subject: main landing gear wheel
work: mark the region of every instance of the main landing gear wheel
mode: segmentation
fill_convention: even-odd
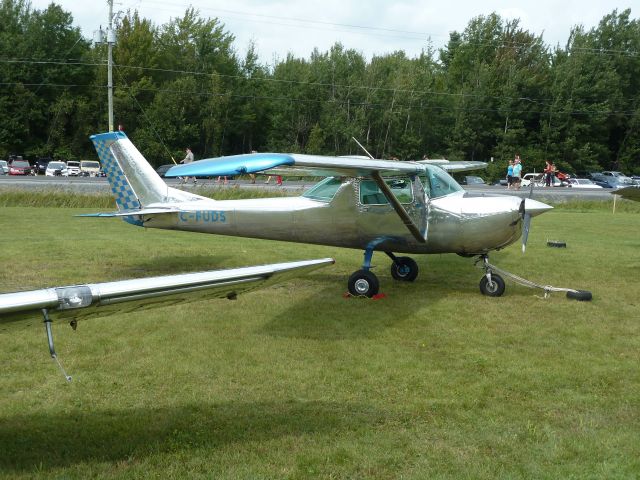
[[[481,278],[479,285],[481,293],[487,296],[496,297],[502,296],[505,290],[505,283],[501,276],[495,273],[491,273],[491,282],[486,275]]]
[[[372,297],[378,293],[379,289],[379,282],[375,274],[368,270],[358,270],[349,277],[348,286],[349,293],[354,296],[361,296]]]
[[[416,262],[412,258],[408,257],[397,257],[391,265],[391,273],[392,277],[396,280],[405,281],[411,282],[415,280],[418,274],[418,266]]]

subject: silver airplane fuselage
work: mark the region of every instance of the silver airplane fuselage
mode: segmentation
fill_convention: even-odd
[[[148,228],[171,229],[205,233],[363,249],[375,241],[374,250],[424,254],[438,253],[481,254],[510,245],[520,237],[522,225],[522,199],[514,196],[466,197],[462,191],[424,201],[415,195],[419,199],[403,205],[406,211],[423,226],[427,242],[420,242],[409,232],[390,204],[362,204],[359,192],[361,179],[345,178],[333,197],[326,201],[301,196],[258,199],[216,201],[200,199],[190,202],[181,202],[176,206],[185,211],[168,214],[142,216],[143,225]]]

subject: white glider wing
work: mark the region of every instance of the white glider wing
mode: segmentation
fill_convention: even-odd
[[[46,289],[0,294],[0,332],[11,322],[32,320],[44,310],[52,320],[59,319],[71,319],[75,320],[119,314],[171,304],[215,298],[233,298],[238,294],[286,280],[334,263],[333,258],[300,261],[249,267],[163,276],[90,284],[55,287]]]

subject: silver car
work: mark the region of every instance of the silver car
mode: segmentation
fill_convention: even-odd
[[[0,175],[4,175],[8,174],[9,168],[6,160],[0,160]]]

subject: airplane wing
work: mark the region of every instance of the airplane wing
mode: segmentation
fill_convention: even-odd
[[[406,162],[370,159],[358,156],[336,157],[296,154],[266,153],[257,153],[200,160],[192,163],[172,167],[165,173],[166,177],[186,176],[208,176],[233,175],[263,171],[266,165],[269,173],[285,168],[292,169],[286,173],[294,175],[366,177],[374,180],[402,221],[416,239],[423,244],[427,241],[423,233],[413,220],[385,182],[382,176],[415,175],[426,172],[425,166],[415,162]]]
[[[451,161],[444,159],[435,159],[433,160],[422,160],[415,162],[421,164],[428,164],[435,165],[443,169],[448,172],[459,172],[483,169],[489,165],[485,162],[475,161]]]
[[[56,287],[38,290],[0,294],[0,333],[11,323],[27,323],[32,322],[46,310],[50,319],[71,319],[75,320],[108,316],[173,304],[213,298],[234,298],[237,294],[271,285],[334,263],[332,258],[321,259],[230,269],[117,281],[112,282]]]
[[[640,188],[639,184],[634,186],[630,186],[621,188],[611,191],[612,194],[617,195],[629,200],[640,201]]]
[[[165,177],[192,176],[230,176],[248,173],[265,172],[274,173],[274,169],[286,169],[286,173],[298,176],[310,175],[315,176],[335,176],[370,177],[374,171],[383,176],[390,176],[404,174],[418,174],[424,172],[424,167],[416,162],[404,162],[384,160],[375,160],[359,157],[338,157],[295,154],[271,153],[256,153],[199,160],[188,164],[174,166],[165,173]]]

